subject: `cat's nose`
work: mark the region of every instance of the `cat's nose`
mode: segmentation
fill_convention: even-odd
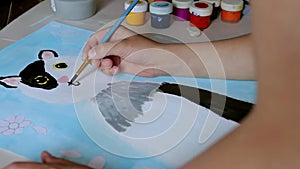
[[[69,82],[69,78],[67,76],[64,76],[60,77],[57,81],[60,83],[68,83]]]

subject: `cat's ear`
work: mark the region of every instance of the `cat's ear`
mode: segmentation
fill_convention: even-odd
[[[7,88],[17,88],[21,81],[21,77],[17,76],[9,76],[5,77],[0,77],[0,84]]]
[[[54,50],[41,50],[38,55],[38,58],[42,60],[48,59],[56,57],[58,57],[57,51],[56,53]]]

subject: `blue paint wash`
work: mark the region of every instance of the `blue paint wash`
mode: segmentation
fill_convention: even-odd
[[[64,158],[87,165],[92,159],[98,156],[105,156],[105,168],[119,168],[130,169],[137,165],[147,167],[147,164],[154,164],[152,168],[170,168],[164,165],[160,160],[154,158],[146,159],[133,159],[118,156],[104,150],[91,140],[82,128],[78,120],[73,104],[59,104],[47,103],[40,100],[34,99],[22,93],[17,89],[10,89],[0,86],[0,120],[5,121],[9,117],[18,117],[31,122],[23,128],[19,134],[4,135],[0,131],[0,148],[19,154],[31,160],[40,161],[40,155],[41,151],[46,150],[58,157],[63,157],[62,151],[71,150],[75,150],[82,156],[74,158],[64,156]],[[37,59],[37,53],[42,49],[55,49],[61,56],[73,56],[77,58],[81,48],[89,37],[94,32],[66,25],[56,22],[51,22],[45,26],[4,49],[0,51],[0,76],[17,75],[27,65]],[[34,128],[47,129],[43,132],[38,133]],[[127,151],[135,152],[133,147],[127,146]]]

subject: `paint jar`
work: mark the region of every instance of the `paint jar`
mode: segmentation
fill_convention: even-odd
[[[222,0],[221,5],[221,9],[222,9],[221,13],[221,17],[223,21],[232,22],[238,22],[241,18],[241,16],[243,8],[244,3],[243,0]]]
[[[162,29],[167,28],[170,26],[171,22],[171,15],[173,8],[173,7],[172,3],[168,2],[154,2],[150,4],[151,21],[151,25],[152,27]]]
[[[189,8],[190,6],[193,2],[193,0],[172,0],[173,6],[173,13],[176,17],[177,20],[189,20],[190,16]]]
[[[97,1],[95,0],[51,0],[50,3],[53,11],[55,15],[56,16],[61,19],[66,20],[80,20],[88,18],[95,14],[96,11]]]
[[[136,5],[127,16],[126,18],[126,22],[127,24],[136,26],[143,25],[145,22],[145,17],[148,6],[148,3],[144,0],[139,0],[139,1]],[[125,11],[128,8],[133,1],[134,0],[127,0],[128,1],[125,1],[124,5]]]
[[[164,2],[162,1],[167,2],[171,2],[171,0],[154,0],[154,2]]]
[[[218,17],[221,10],[221,5],[220,7],[221,1],[222,0],[200,0],[211,4],[213,8],[213,10],[212,14],[210,18],[211,18],[211,21],[217,18]]]
[[[190,24],[197,27],[202,30],[208,28],[210,24],[210,18],[213,9],[211,4],[210,3],[199,1],[201,2],[195,2],[191,5],[189,10],[191,15],[190,16]]]

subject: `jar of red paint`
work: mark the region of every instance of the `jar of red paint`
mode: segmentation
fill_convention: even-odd
[[[221,5],[221,9],[222,9],[221,13],[221,17],[223,21],[232,22],[238,22],[241,18],[242,11],[243,9],[244,1],[242,0],[222,0]]]
[[[191,15],[190,16],[190,24],[193,26],[195,26],[202,30],[208,28],[210,24],[210,17],[212,13],[213,8],[211,4],[210,3],[199,1],[201,2],[196,2],[192,3],[189,9]]]

